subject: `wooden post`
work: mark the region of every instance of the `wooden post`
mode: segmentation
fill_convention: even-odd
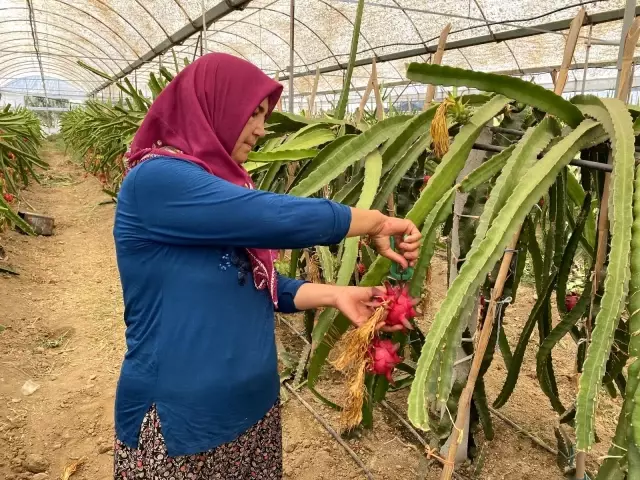
[[[557,95],[563,92],[567,81],[569,67],[572,63],[572,60],[579,34],[586,15],[586,10],[582,7],[572,22],[570,28],[569,33],[567,37],[562,64],[556,80],[554,90]]]
[[[436,52],[433,58],[431,63],[435,65],[440,65],[442,61],[447,38],[452,26],[449,22],[441,32]],[[430,83],[427,87],[426,95],[423,110],[427,110],[428,106],[432,102],[435,95],[435,86]]]
[[[307,117],[310,118],[315,112],[315,100],[317,92],[319,82],[320,74],[318,66],[316,70],[314,82],[310,98],[309,99],[309,107]]]
[[[369,81],[361,99],[358,109],[356,113],[355,121],[356,125],[361,121],[364,111],[367,102],[372,91],[374,87],[374,83],[377,84],[377,70],[376,63],[374,57],[372,64],[372,70]]]
[[[639,39],[640,39],[640,17],[636,17],[629,30],[625,38],[618,90],[617,98],[627,103],[633,80],[633,64],[634,52]]]
[[[374,58],[374,60],[372,63],[372,72],[371,76],[372,80],[372,85],[375,97],[376,103],[376,117],[378,121],[383,120],[384,116],[384,105],[382,99],[378,81],[377,74],[377,65]]]
[[[276,110],[278,111],[282,111],[282,102],[281,98],[279,98],[276,106]],[[279,72],[276,72],[276,73],[274,78],[277,83],[279,80]]]
[[[471,369],[464,389],[460,397],[454,429],[460,433],[451,444],[448,453],[441,476],[441,480],[451,480],[455,467],[457,449],[462,439],[467,420],[468,413],[480,367],[488,344],[492,329],[496,310],[496,306],[502,295],[515,249],[517,245],[520,233],[520,229],[513,237],[504,254],[492,293],[485,320],[479,338],[478,344],[474,353]],[[565,48],[563,59],[572,58],[575,49],[576,43],[584,18],[584,10],[582,7],[571,25]],[[566,81],[566,73],[562,82],[562,72],[567,66],[563,60],[563,66],[559,74],[555,89],[555,94],[562,94]]]

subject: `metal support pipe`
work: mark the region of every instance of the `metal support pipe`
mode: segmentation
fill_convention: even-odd
[[[584,168],[587,168],[607,172],[611,172],[613,168],[612,165],[596,162],[579,159],[575,159],[570,162],[571,166],[572,165]],[[494,152],[498,153],[503,151],[506,147],[496,145],[492,145],[479,143],[473,143],[473,149],[490,152]]]
[[[31,30],[32,37],[37,60],[39,67],[45,100],[45,104],[48,108],[49,102],[47,92],[46,83],[42,60],[40,53],[39,46],[37,30],[37,26],[35,18],[35,14],[33,6],[31,0],[27,0]],[[47,116],[47,121],[49,118]]]
[[[446,43],[444,49],[453,50],[493,43],[540,35],[544,33],[560,32],[569,29],[572,19],[573,18],[527,27],[496,32],[492,35],[486,35],[458,40]],[[377,63],[381,63],[432,54],[436,52],[438,46],[426,46],[383,55],[379,55],[375,57]],[[617,21],[623,19],[625,12],[624,8],[598,13],[588,16],[586,24],[595,25]],[[339,71],[348,68],[346,63],[319,68],[321,74]],[[370,65],[374,57],[358,59],[355,63],[355,67]],[[301,72],[295,74],[296,77],[307,76],[313,73]],[[640,5],[634,9],[636,15],[640,15]],[[281,80],[288,80],[284,76]]]
[[[292,113],[294,112],[294,96],[293,92],[294,88],[294,54],[295,32],[295,0],[290,0],[290,38],[289,45],[290,43],[289,68],[289,76],[288,80],[289,94],[289,112]]]

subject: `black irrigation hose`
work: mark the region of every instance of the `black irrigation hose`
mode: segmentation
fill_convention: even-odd
[[[360,458],[328,423],[324,418],[320,415],[303,399],[301,395],[288,384],[284,383],[285,387],[293,394],[314,417],[334,438],[348,453],[361,469],[365,472],[367,479],[374,480],[374,477]]]

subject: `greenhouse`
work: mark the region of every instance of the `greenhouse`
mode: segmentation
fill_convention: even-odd
[[[640,4],[629,0],[560,1],[432,0],[0,0],[0,478],[13,480],[132,478],[217,479],[503,479],[640,480],[640,72]]]

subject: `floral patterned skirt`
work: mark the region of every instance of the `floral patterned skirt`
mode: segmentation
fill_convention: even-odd
[[[235,440],[199,454],[172,457],[168,456],[156,408],[154,405],[144,417],[139,438],[139,444],[137,450],[129,447],[116,439],[114,451],[114,480],[131,479],[160,480],[199,480],[222,479],[228,480],[241,479],[280,480],[282,476],[282,437],[280,405],[278,401],[261,420]]]

